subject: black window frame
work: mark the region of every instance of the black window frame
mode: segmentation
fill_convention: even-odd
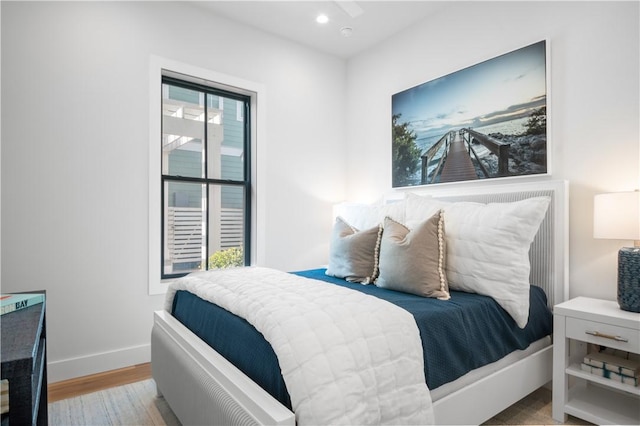
[[[251,161],[251,97],[246,95],[222,89],[216,87],[214,82],[211,86],[204,84],[196,83],[166,75],[162,75],[161,82],[161,92],[164,84],[202,92],[206,95],[214,95],[243,102],[243,116],[244,130],[243,153],[244,159],[243,163],[244,179],[239,180],[208,178],[207,160],[202,178],[168,175],[163,174],[162,159],[162,149],[160,153],[161,200],[165,199],[165,183],[171,181],[175,182],[196,183],[205,184],[208,190],[210,185],[225,186],[239,186],[244,188],[243,247],[244,266],[250,265],[251,242],[252,188]],[[160,273],[163,280],[183,277],[194,271],[168,274],[164,272],[165,250],[165,234],[164,230],[166,218],[166,211],[162,200],[161,205],[161,252]],[[203,123],[204,131],[204,148],[206,153],[208,141],[206,118]],[[161,129],[163,128],[164,115],[163,110],[164,98],[161,96]],[[207,257],[209,256],[208,237],[205,242]],[[209,235],[209,219],[206,223],[206,235]],[[202,270],[208,270],[208,262],[205,260]],[[209,207],[208,199],[209,192],[207,189],[205,205]],[[204,109],[205,119],[207,115],[207,102],[205,101]],[[163,130],[160,131],[161,137],[160,144],[162,144]]]

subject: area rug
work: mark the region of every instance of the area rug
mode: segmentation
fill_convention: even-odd
[[[49,425],[68,426],[120,425],[179,426],[180,423],[163,398],[157,396],[155,382],[151,379],[146,380],[58,401],[48,404],[48,411]]]
[[[163,398],[156,395],[155,382],[151,379],[138,382],[59,401],[49,404],[49,424],[53,426],[127,425],[179,426],[180,423]],[[558,424],[551,418],[551,390],[541,388],[484,423],[486,425],[551,425]],[[591,424],[572,417],[564,424],[573,425],[586,425]]]
[[[544,387],[535,391],[487,421],[484,425],[555,425],[560,423],[554,421],[552,417],[552,391]],[[567,421],[562,424],[569,425],[592,425],[590,423],[569,415]]]

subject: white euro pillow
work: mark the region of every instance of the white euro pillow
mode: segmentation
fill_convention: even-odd
[[[428,218],[440,209],[444,210],[447,250],[447,277],[450,289],[476,293],[490,296],[511,315],[520,328],[524,328],[528,322],[529,306],[529,280],[530,266],[528,253],[530,246],[547,211],[551,197],[536,197],[514,202],[502,203],[445,202],[412,194],[406,194],[406,224],[410,227]]]
[[[404,218],[405,211],[404,200],[385,204],[381,203],[368,204],[347,202],[339,203],[334,206],[334,216],[341,217],[352,226],[360,230],[372,228],[384,222],[385,217],[389,217],[398,222],[404,223],[405,217]]]

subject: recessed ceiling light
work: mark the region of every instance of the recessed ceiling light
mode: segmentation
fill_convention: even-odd
[[[329,20],[328,16],[324,14],[317,15],[316,22],[321,24],[325,24],[329,22]]]

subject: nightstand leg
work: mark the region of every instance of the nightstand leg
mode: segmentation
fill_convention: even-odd
[[[554,420],[562,423],[566,422],[568,417],[565,412],[564,409],[568,396],[568,380],[565,372],[569,359],[567,343],[565,336],[565,325],[566,321],[564,316],[554,316],[553,379],[552,402],[552,416]]]

